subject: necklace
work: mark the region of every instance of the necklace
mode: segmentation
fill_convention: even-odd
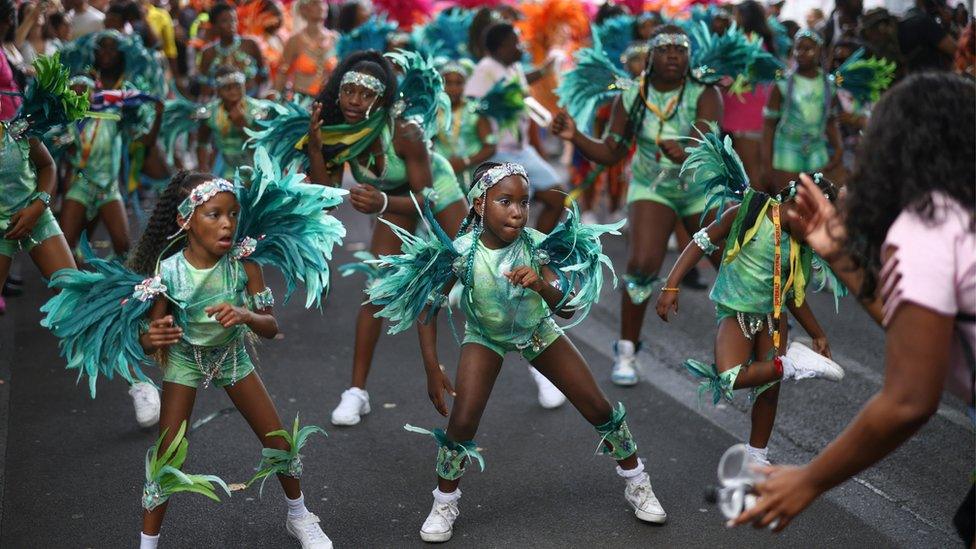
[[[682,100],[686,85],[687,79],[683,80],[678,94],[669,99],[663,110],[657,105],[648,99],[645,91],[644,80],[642,76],[639,86],[641,98],[646,108],[652,112],[658,119],[658,127],[655,142],[659,149],[655,152],[655,161],[660,161],[661,157],[660,146],[661,137],[665,123],[669,121],[676,115],[679,106]]]
[[[84,138],[84,130],[81,135],[82,139],[82,144],[81,159],[79,168],[84,168],[86,167],[91,154],[94,143],[97,138],[100,125],[102,119],[97,118],[90,134],[90,138],[86,141]]]

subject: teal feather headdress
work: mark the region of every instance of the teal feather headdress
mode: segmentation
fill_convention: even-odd
[[[615,64],[603,49],[598,33],[593,33],[593,47],[578,50],[575,54],[576,66],[565,74],[555,92],[559,97],[559,105],[564,107],[583,132],[588,131],[592,124],[594,114],[598,106],[612,99],[629,87],[636,85],[634,79]]]
[[[355,52],[369,50],[375,50],[381,52],[386,50],[389,36],[397,31],[398,27],[396,23],[388,21],[384,15],[371,17],[364,23],[348,33],[342,34],[336,44],[336,51],[340,60]]]
[[[693,180],[695,184],[704,186],[707,200],[704,212],[709,212],[718,207],[719,217],[727,203],[741,201],[750,183],[741,160],[733,148],[731,139],[728,135],[722,141],[716,124],[713,121],[710,125],[710,131],[706,135],[699,132],[700,138],[688,137],[698,145],[686,149],[688,155],[681,167],[680,173],[681,177],[688,171],[693,171]]]
[[[450,99],[444,91],[443,79],[430,58],[413,52],[399,50],[398,52],[388,53],[387,57],[401,68],[404,74],[397,87],[397,93],[392,110],[394,117],[415,122],[424,130],[425,137],[429,139],[435,135],[443,128],[438,125],[442,123],[444,128],[450,127],[451,105]],[[438,112],[444,114],[439,117]]]
[[[525,92],[518,80],[513,79],[499,81],[482,97],[474,100],[474,110],[477,114],[494,119],[500,128],[512,128],[517,124],[526,109],[525,101]]]
[[[95,51],[102,38],[110,38],[116,41],[125,65],[124,78],[142,91],[158,97],[166,97],[168,88],[163,67],[151,51],[144,46],[141,37],[137,35],[126,35],[114,30],[105,30],[78,38],[64,45],[61,51],[61,59],[72,75],[88,73],[95,61]]]
[[[888,88],[893,80],[896,66],[893,62],[883,59],[876,58],[864,59],[865,53],[864,48],[860,48],[849,57],[837,70],[829,76],[834,85],[852,94],[855,99],[862,103],[876,102],[884,90]]]
[[[624,65],[622,58],[624,53],[633,42],[635,18],[630,15],[623,14],[606,19],[600,24],[592,26],[593,49],[601,49],[605,54],[617,67],[622,69]]]

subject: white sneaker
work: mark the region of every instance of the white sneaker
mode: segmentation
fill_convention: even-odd
[[[661,505],[653,492],[648,473],[641,473],[640,477],[635,482],[628,482],[625,488],[625,497],[630,504],[635,510],[635,514],[638,519],[647,522],[658,524],[663,524],[666,520],[667,516]]]
[[[612,369],[611,380],[614,384],[622,386],[632,386],[637,384],[639,380],[638,369],[635,346],[633,342],[626,340],[618,340],[613,344],[613,348],[615,359]]]
[[[420,531],[420,536],[423,541],[431,543],[436,543],[445,542],[451,539],[453,532],[453,524],[459,516],[459,511],[457,502],[443,503],[434,501],[431,510]]]
[[[344,426],[350,426],[358,424],[361,420],[361,416],[368,414],[370,411],[369,394],[364,390],[353,386],[342,393],[340,403],[333,411],[331,415],[331,421],[333,425]]]
[[[753,447],[747,444],[746,448],[750,458],[758,464],[764,466],[769,466],[772,464],[768,459],[767,449],[761,449]]]
[[[323,531],[319,525],[320,519],[314,514],[310,512],[299,518],[293,518],[289,517],[286,522],[286,529],[288,533],[299,540],[303,549],[333,549],[333,544],[330,539]]]
[[[550,409],[554,409],[559,407],[566,402],[566,396],[546,377],[533,367],[529,366],[529,370],[538,386],[538,399],[539,403],[543,408]]]
[[[158,390],[150,384],[145,382],[135,382],[130,387],[128,393],[132,398],[136,416],[136,420],[140,427],[146,428],[155,425],[159,422],[160,412],[160,398]]]
[[[792,371],[788,372],[784,364],[784,379],[792,379],[796,380],[818,378],[833,381],[841,381],[844,376],[844,371],[837,363],[798,342],[791,342],[785,355],[792,363]]]

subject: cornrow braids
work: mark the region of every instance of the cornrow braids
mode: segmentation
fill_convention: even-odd
[[[193,188],[203,182],[213,178],[211,174],[182,170],[175,174],[160,196],[143,233],[128,262],[128,268],[137,273],[148,275],[155,274],[157,261],[163,259],[161,255],[170,243],[170,237],[178,232],[180,228],[176,220],[179,204],[189,195]],[[176,249],[170,249],[168,255],[175,253]]]
[[[476,250],[483,228],[483,220],[480,214],[476,211],[474,201],[472,200],[469,212],[459,228],[458,236],[463,235],[470,227],[472,234],[472,243],[469,249],[466,259],[466,265],[463,283],[466,287],[470,288],[473,283],[473,264]],[[485,161],[478,165],[473,174],[472,179],[476,183],[488,170],[501,165],[501,163],[489,161]],[[485,207],[486,192],[481,195],[482,201],[482,207]]]

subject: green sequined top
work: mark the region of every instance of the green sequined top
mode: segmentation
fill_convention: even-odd
[[[76,126],[72,126],[72,134],[75,142],[74,153],[71,158],[71,163],[77,173],[98,187],[104,189],[117,184],[121,167],[123,150],[123,135],[121,130],[120,121],[105,119],[88,119],[83,122],[80,129]]]
[[[825,111],[826,90],[823,74],[818,72],[817,76],[809,79],[798,74],[793,75],[792,97],[787,97],[790,92],[789,81],[779,81],[777,85],[782,96],[783,109],[775,134],[773,148],[773,168],[791,172],[811,172],[822,168],[829,160],[825,131],[825,127],[829,113]]]
[[[16,140],[11,137],[4,126],[0,138],[0,233],[4,232],[9,226],[10,218],[29,204],[31,197],[37,189],[36,176],[29,157],[30,150],[28,139]]]
[[[181,250],[160,263],[161,282],[167,287],[167,294],[180,308],[174,315],[183,330],[183,342],[198,346],[219,346],[226,345],[239,338],[248,330],[244,325],[226,328],[205,313],[205,308],[223,303],[244,307],[247,302],[246,292],[247,278],[242,263],[230,254],[224,255],[214,266],[207,269],[198,269],[189,264]]]
[[[716,280],[710,293],[710,299],[717,304],[739,312],[752,313],[773,313],[773,305],[774,223],[764,215],[757,231],[750,241],[743,243],[738,255],[730,262],[722,262]],[[790,236],[783,231],[781,241],[782,283],[785,285],[790,269]]]

